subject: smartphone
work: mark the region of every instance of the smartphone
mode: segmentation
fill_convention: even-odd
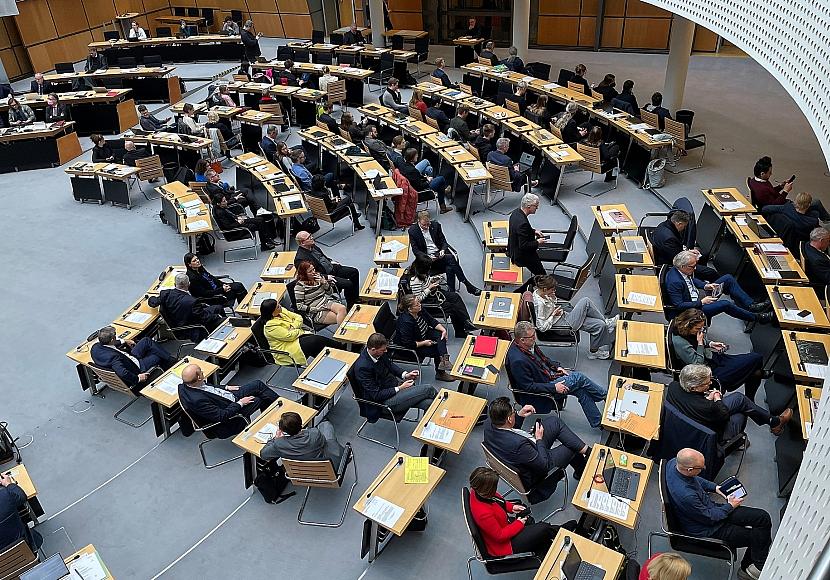
[[[798,316],[802,318],[805,318],[811,314],[811,311],[806,309],[804,309],[797,313]]]
[[[294,265],[290,263],[286,265],[285,268],[286,271],[290,271],[294,266]]]
[[[789,183],[793,183],[796,179],[796,175],[794,174],[786,181]]]

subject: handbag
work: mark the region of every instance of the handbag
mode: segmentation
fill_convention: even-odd
[[[276,461],[271,461],[263,465],[254,481],[254,485],[261,493],[266,503],[273,504],[279,504],[297,493],[293,491],[287,494],[282,493],[290,481],[286,477],[284,466],[277,465]]]

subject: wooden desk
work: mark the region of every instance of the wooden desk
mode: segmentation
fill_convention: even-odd
[[[405,468],[403,463],[397,464],[399,458],[406,459],[406,454],[398,452],[360,496],[353,508],[372,522],[369,536],[368,557],[371,563],[379,553],[378,531],[380,527],[387,529],[396,536],[402,536],[411,522],[424,505],[443,477],[446,472],[439,467],[429,464],[428,469],[428,476],[429,482],[425,484],[404,484],[404,477]],[[382,498],[402,508],[403,512],[393,525],[383,526],[371,518],[366,505],[368,492],[374,497]]]
[[[85,90],[60,93],[60,101],[70,109],[71,118],[79,135],[88,135],[93,133],[112,134],[117,134],[125,131],[138,123],[138,119],[134,99],[128,98],[131,88],[119,89],[113,88],[101,93],[90,90]],[[47,106],[46,100],[49,95],[38,95],[34,92],[18,97],[20,103],[27,105],[36,111]],[[8,112],[8,105],[0,102],[0,111]]]
[[[154,18],[158,23],[172,24],[176,25],[183,21],[188,25],[197,26],[202,24],[206,21],[204,17],[192,16],[184,16],[173,15],[169,16],[161,16]]]
[[[618,232],[629,230],[635,230],[637,225],[631,213],[625,204],[604,204],[604,205],[591,206],[591,208],[597,224],[604,236],[608,236]]]
[[[441,460],[445,455],[438,450],[445,450],[459,455],[488,402],[485,399],[442,388],[429,408],[415,427],[413,434],[414,438],[426,444],[426,455],[433,464],[440,465]],[[443,425],[453,433],[450,441],[446,443],[425,437],[423,432],[428,423],[440,422],[448,419],[457,422],[451,427]]]
[[[762,281],[765,285],[776,284],[783,282],[787,284],[809,284],[809,281],[800,264],[790,252],[785,255],[776,255],[775,258],[784,266],[784,270],[795,272],[798,277],[783,279],[780,274],[780,270],[774,269],[769,261],[769,257],[763,254],[756,253],[755,248],[748,248],[746,252]]]
[[[506,253],[486,253],[484,257],[484,273],[483,278],[485,289],[498,291],[507,286],[521,286],[524,282],[524,268],[517,266],[511,262]],[[512,281],[499,280],[493,277],[494,272],[504,273],[510,276],[516,276]],[[508,268],[504,268],[494,269],[494,263],[497,258],[501,258],[507,260]]]
[[[714,188],[701,191],[706,201],[715,211],[718,215],[722,216],[752,213],[756,211],[754,207],[746,197],[739,191],[735,188]]]
[[[573,496],[572,504],[578,509],[586,513],[591,514],[601,519],[625,526],[630,529],[634,529],[638,519],[653,464],[650,459],[598,444],[594,444],[585,469]],[[586,496],[589,489],[595,488],[601,491],[608,491],[605,483],[595,483],[593,479],[594,472],[599,461],[599,453],[601,449],[611,454],[616,465],[621,466],[620,455],[627,455],[627,464],[625,468],[640,474],[640,478],[635,500],[630,503],[630,507],[626,520],[614,516],[594,511],[589,508]],[[634,462],[642,463],[647,467],[643,470],[636,470],[632,467]]]
[[[647,249],[646,242],[642,236],[611,236],[605,239],[606,249],[616,270],[627,272],[635,268],[654,268],[654,263]],[[625,241],[640,241],[643,245],[642,262],[622,260],[619,256],[619,252],[625,252]]]
[[[565,538],[570,538],[571,545],[576,548],[581,558],[585,561],[603,569],[606,574],[603,580],[613,580],[617,578],[623,564],[624,559],[623,555],[600,544],[568,531],[564,528],[560,528],[539,569],[534,577],[534,580],[548,580],[561,577],[561,566],[568,552],[562,549]]]
[[[45,513],[41,505],[37,496],[37,489],[30,476],[24,464],[22,463],[13,466],[7,469],[2,470],[2,473],[11,476],[26,495],[29,509],[29,518],[25,518],[26,522],[30,518],[36,525],[38,522],[38,518]]]
[[[394,36],[401,36],[404,40],[413,42],[417,39],[429,36],[428,32],[421,30],[397,29],[391,29],[383,33],[386,38],[390,38]]]
[[[628,367],[641,367],[659,370],[663,370],[667,368],[665,337],[666,330],[664,324],[624,320],[619,320],[617,324],[614,357],[622,366],[624,370]],[[630,343],[652,343],[656,345],[656,355],[650,355],[630,354],[629,349]],[[625,357],[622,351],[626,352]]]
[[[212,362],[217,362],[222,361],[223,365],[227,365],[234,359],[241,349],[243,345],[253,337],[251,328],[247,327],[232,327],[231,333],[222,341],[226,345],[217,353],[211,353],[199,350],[198,347],[194,347],[194,352],[200,353]],[[229,319],[225,319],[211,334],[211,336],[223,328],[230,325]]]
[[[399,282],[405,271],[401,268],[378,268],[376,267],[368,271],[366,278],[360,290],[359,298],[369,303],[376,302],[381,303],[385,301],[393,301],[397,300],[397,289],[388,294],[384,294],[376,290],[376,283],[382,271],[397,277]]]
[[[292,384],[298,391],[305,393],[311,407],[315,409],[324,417],[324,405],[328,410],[339,397],[337,393],[344,385],[347,380],[346,374],[359,357],[359,353],[327,348],[312,361]],[[346,366],[345,372],[342,377],[336,377],[324,387],[305,380],[319,362],[328,357],[343,362]]]
[[[812,365],[808,368],[803,362],[796,345],[796,341],[810,341],[823,344],[826,353],[830,354],[830,335],[817,333],[800,331],[782,330],[782,338],[789,361],[791,371],[795,379],[800,382],[815,384],[822,384],[824,380],[824,365]]]
[[[503,340],[498,341],[495,357],[489,358],[472,357],[476,336],[468,336],[462,346],[450,372],[452,377],[459,380],[458,392],[473,395],[478,385],[493,386],[497,384],[500,372],[504,365],[511,341]],[[484,375],[480,378],[463,373],[463,367],[470,364],[477,366],[492,366],[496,368],[497,372],[487,369]]]
[[[507,129],[516,135],[520,136],[525,133],[533,131],[535,129],[540,129],[540,126],[522,117],[514,117],[503,120],[502,124],[503,128]]]
[[[563,142],[547,129],[541,129],[537,126],[532,129],[521,134],[521,138],[532,146],[537,149],[543,149],[552,146],[561,145]]]
[[[822,387],[812,386],[796,385],[796,396],[803,438],[806,442],[810,437],[813,424],[813,419],[818,410],[816,401],[820,404],[823,391]],[[807,398],[808,390],[810,395],[809,399]],[[811,403],[813,406],[812,410],[810,407]]]
[[[659,439],[660,418],[664,397],[664,384],[627,378],[616,375],[611,375],[601,424],[609,433],[609,439],[610,435],[624,433],[646,440],[648,446],[649,441]],[[609,417],[609,411],[612,407],[614,401],[621,401],[632,384],[644,386],[649,389],[647,406],[642,417],[632,412],[626,418],[615,414],[613,419]]]
[[[296,273],[296,269],[293,264],[296,256],[296,251],[289,251],[287,252],[274,252],[270,255],[260,276],[260,278],[266,281],[289,281],[294,279]],[[290,265],[290,269],[285,269]]]
[[[728,216],[724,221],[731,232],[735,237],[739,245],[743,247],[751,248],[758,243],[772,243],[783,244],[782,240],[778,237],[764,238],[760,238],[753,230],[746,226],[746,216],[751,214],[733,215]],[[760,224],[771,231],[774,231],[763,216],[759,214],[751,215]]]
[[[140,78],[156,78],[165,76],[175,70],[175,66],[145,67],[141,66],[130,68],[110,67],[106,69],[101,69],[89,72],[55,73],[44,75],[44,80],[55,83],[72,81],[81,78],[98,78],[117,79]]]
[[[495,221],[486,221],[483,225],[483,238],[482,242],[486,250],[491,252],[500,251],[506,251],[509,234],[509,222],[506,220],[499,220]],[[504,229],[504,235],[495,236],[493,231]]]
[[[170,436],[172,426],[178,419],[181,412],[178,397],[178,389],[172,390],[172,379],[168,381],[167,377],[174,376],[180,380],[183,369],[190,364],[198,364],[207,382],[219,369],[218,365],[193,357],[185,357],[162,374],[156,379],[141,390],[141,394],[151,401],[151,409],[156,435],[165,439]]]
[[[422,142],[432,149],[440,153],[440,149],[459,146],[458,142],[444,134],[439,132],[426,135],[421,138]]]
[[[516,324],[521,297],[518,293],[508,292],[485,291],[479,297],[478,303],[472,320],[473,324],[485,331],[502,330],[512,332]],[[506,298],[511,301],[512,309],[510,313],[505,317],[494,316],[488,313],[492,303],[497,298]]]
[[[664,310],[658,276],[649,275],[615,274],[616,303],[624,318],[630,319],[633,313],[643,313],[650,312],[663,314]],[[650,305],[632,301],[632,293],[655,297],[655,303]],[[625,283],[621,280],[625,276]]]
[[[92,340],[83,342],[73,349],[66,353],[66,356],[76,363],[76,369],[82,390],[89,390],[92,395],[97,395],[100,391],[97,385],[98,381],[97,377],[89,366],[92,362],[91,351],[92,346],[98,342],[96,338]],[[118,339],[123,341],[129,339],[135,340],[142,331],[135,329],[123,326],[117,324],[113,324]]]
[[[174,265],[172,266],[168,266],[164,271],[164,275],[161,280],[156,280],[150,287],[147,292],[148,294],[157,295],[164,289],[170,289],[174,288],[175,282],[175,276],[180,273],[186,273],[186,267],[183,265]]]
[[[335,331],[333,337],[339,342],[346,343],[347,346],[354,345],[365,345],[370,335],[376,331],[373,322],[382,306],[363,304],[354,304],[343,321]]]
[[[234,309],[236,313],[246,315],[255,318],[259,317],[260,313],[260,306],[262,302],[267,299],[274,299],[279,303],[286,291],[286,284],[275,282],[257,282]]]
[[[438,130],[422,121],[415,120],[408,123],[403,126],[403,131],[413,137],[418,138],[438,132]]]
[[[113,205],[121,205],[131,209],[130,186],[130,179],[140,172],[138,168],[114,163],[100,163],[78,162],[71,165],[64,170],[70,177],[74,199],[79,202],[94,201],[101,203],[109,202]],[[93,178],[97,187],[89,187],[90,183],[89,178]]]
[[[64,559],[65,563],[70,570],[69,578],[73,577],[71,573],[73,570],[72,566],[74,561],[88,555],[93,557],[101,567],[102,571],[107,575],[102,580],[113,580],[113,577],[107,567],[100,555],[92,543],[87,545]],[[80,573],[75,572],[76,576],[80,576]]]
[[[251,487],[259,471],[260,466],[267,462],[262,460],[260,454],[266,444],[256,439],[257,433],[264,427],[269,424],[277,426],[282,415],[287,412],[294,412],[301,416],[303,427],[308,425],[317,414],[316,410],[305,406],[299,403],[280,397],[264,411],[249,425],[233,438],[232,442],[244,451],[243,462],[244,483],[246,489]]]
[[[820,303],[813,287],[789,286],[765,286],[766,290],[781,328],[787,330],[830,330],[830,323],[824,309]],[[805,318],[798,317],[796,313],[802,310],[809,310],[812,315]],[[787,305],[791,300],[795,300],[795,308],[785,313]]]
[[[456,170],[453,187],[453,192],[457,186],[457,179],[461,179],[471,189],[470,198],[468,200],[465,213],[465,222],[469,222],[473,200],[472,189],[474,185],[484,182],[486,183],[485,205],[489,204],[490,196],[490,185],[493,177],[484,164],[479,161],[475,161],[456,164],[453,166]]]
[[[501,126],[502,121],[520,116],[514,112],[501,106],[492,106],[481,110],[478,112],[480,116],[491,122],[497,126]]]
[[[57,124],[48,125],[41,123],[37,123],[7,128],[0,128],[0,144],[3,148],[3,154],[0,158],[0,171],[5,171],[39,169],[62,165],[79,156],[82,152],[74,122],[70,121],[61,125]]]
[[[476,161],[476,157],[460,144],[456,143],[453,145],[442,148],[437,151],[440,157],[451,165],[455,165],[463,163],[468,163]]]
[[[374,261],[378,266],[399,268],[401,264],[408,262],[410,255],[410,245],[408,233],[398,235],[388,235],[377,237],[374,252]],[[383,252],[383,245],[396,241],[405,246],[396,252]]]
[[[151,307],[148,303],[149,295],[145,294],[120,316],[114,322],[114,324],[135,329],[141,331],[145,331],[156,322],[159,316],[158,308]]]

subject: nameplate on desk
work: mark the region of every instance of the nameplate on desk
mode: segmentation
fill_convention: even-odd
[[[629,292],[627,299],[630,303],[640,304],[651,307],[656,304],[656,296],[642,293],[634,292]]]
[[[200,342],[194,349],[209,353],[216,354],[221,351],[224,347],[226,343],[220,340],[208,338]]]
[[[650,342],[628,342],[627,345],[629,355],[648,356],[658,356],[658,351],[657,344]]]

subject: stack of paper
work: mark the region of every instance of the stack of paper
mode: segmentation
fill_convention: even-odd
[[[815,323],[815,319],[814,314],[810,313],[805,316],[799,316],[800,310],[780,309],[781,314],[784,319],[789,321],[809,323]]]
[[[143,324],[151,318],[151,314],[140,312],[132,312],[123,319],[126,321],[135,324]]]
[[[70,577],[77,577],[86,580],[103,580],[108,576],[97,554],[86,553],[71,561],[67,566],[70,571]]]
[[[253,436],[257,441],[264,444],[268,442],[276,433],[278,429],[277,426],[272,423],[268,423],[260,428],[258,432]]]
[[[398,287],[400,278],[385,271],[379,271],[374,288],[375,292],[390,291],[395,292]]]
[[[193,199],[188,201],[187,201],[180,204],[183,209],[187,209],[195,207],[200,206],[202,203],[200,199]]]
[[[381,253],[389,253],[395,255],[402,249],[407,247],[398,240],[392,240],[387,242],[382,243],[381,248]]]
[[[634,292],[629,292],[627,298],[628,302],[632,303],[645,305],[651,307],[655,305],[656,301],[656,296],[642,293]]]
[[[405,458],[404,467],[404,484],[425,484],[429,483],[429,459],[426,457],[413,457],[409,456]]]
[[[488,174],[485,168],[478,168],[476,169],[472,169],[467,171],[468,177],[471,178],[477,178],[484,177]]]
[[[421,435],[422,438],[444,444],[448,444],[452,439],[454,435],[454,431],[430,421],[426,424],[422,430]]]
[[[194,231],[202,229],[206,229],[210,227],[209,223],[205,220],[197,220],[187,224],[186,229],[189,231]]]
[[[274,266],[266,268],[266,275],[283,275],[287,272],[285,266]]]
[[[731,201],[727,202],[722,202],[723,209],[728,210],[736,210],[745,207],[744,203],[740,201]]]
[[[363,512],[369,518],[377,522],[381,525],[387,528],[393,528],[404,512],[404,508],[390,502],[378,496],[372,496],[366,500]]]
[[[198,350],[209,353],[214,354],[218,353],[225,345],[224,341],[208,338],[200,342],[195,348]]]
[[[657,356],[658,353],[657,344],[649,342],[627,342],[627,348],[630,355],[649,356]]]

